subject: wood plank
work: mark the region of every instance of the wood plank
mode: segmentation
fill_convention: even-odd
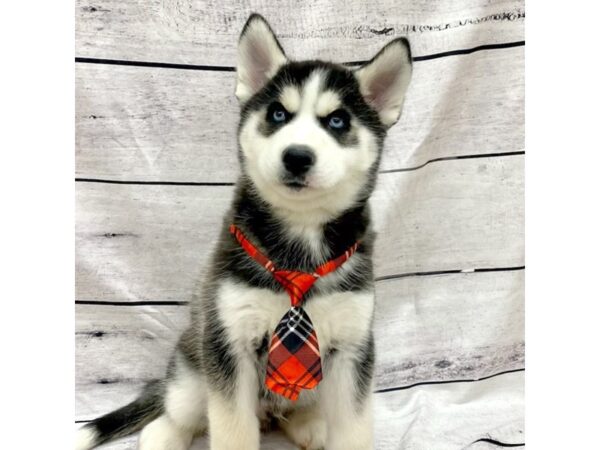
[[[513,443],[523,442],[524,418],[524,372],[505,375],[474,383],[457,383],[445,385],[420,386],[414,389],[376,396],[376,414],[375,423],[377,440],[376,449],[408,449],[463,450],[475,441],[483,437],[490,437],[502,442]]]
[[[378,236],[375,251],[375,267],[377,276],[424,271],[479,268],[520,266],[524,264],[523,222],[524,218],[523,156],[512,156],[500,158],[447,161],[426,166],[423,170],[404,173],[382,174],[372,198],[374,220]]]
[[[523,393],[524,379],[523,373],[514,373],[475,383],[458,383],[446,385],[420,386],[410,390],[375,395],[375,450],[412,449],[461,450],[466,448],[479,450],[493,447],[471,444],[481,438],[489,438],[508,443],[524,443],[524,397]],[[264,435],[261,446],[263,450],[285,450],[293,448],[288,446],[281,434],[276,432]],[[134,448],[137,436],[131,436],[120,441],[100,447],[104,450],[122,450]],[[95,404],[106,392],[89,390],[85,392],[89,404]],[[113,393],[120,398],[113,398],[117,404],[121,404],[124,398],[133,398],[136,390],[130,386],[129,393],[122,397],[120,393]],[[194,442],[193,450],[208,449],[206,438],[202,437]]]
[[[520,271],[461,274],[388,280],[377,283],[377,304],[375,320],[376,345],[377,349],[376,390],[403,387],[422,382],[477,379],[503,372],[522,368],[524,364],[524,309],[523,293],[524,273]],[[163,376],[173,348],[180,334],[188,323],[188,306],[142,306],[78,305],[76,311],[76,383],[79,390],[85,391],[91,386],[99,386],[110,391],[128,385],[141,386],[143,382]],[[78,417],[88,417],[90,413],[88,404],[77,402]]]
[[[377,352],[376,389],[382,389],[403,386],[426,381],[442,381],[462,379],[477,379],[504,371],[522,368],[524,363],[524,271],[464,274],[419,277],[383,281],[376,284],[377,303],[374,329],[376,337]]]
[[[231,187],[112,185],[92,183],[76,183],[76,298],[83,300],[161,300],[186,301],[190,299],[200,274],[207,261],[232,194]],[[519,266],[523,264],[523,156],[512,156],[499,158],[446,161],[429,165],[418,171],[381,175],[372,203],[376,229],[379,233],[375,255],[376,276],[416,272],[474,268]]]
[[[89,184],[78,183],[76,187],[76,295],[77,299],[116,300],[168,300],[185,301],[189,300],[220,230],[223,216],[229,205],[233,190],[228,187],[129,186]]]
[[[76,172],[78,177],[124,180],[148,180],[210,182],[234,182],[238,173],[236,128],[238,119],[238,106],[233,94],[234,74],[226,72],[194,72],[179,70],[101,65],[77,64],[76,69],[77,102],[76,115]],[[409,89],[402,119],[390,130],[382,163],[382,171],[419,166],[432,159],[461,155],[519,151],[524,149],[524,100],[523,47],[513,48],[422,62],[415,65],[413,83]]]
[[[237,40],[243,25],[251,12],[260,12],[270,21],[288,54],[296,58],[334,58],[342,61],[367,60],[386,42],[394,37],[407,35],[411,38],[416,55],[428,54],[498,42],[523,40],[524,6],[522,0],[485,2],[479,0],[445,1],[417,0],[382,0],[365,3],[339,0],[316,0],[309,3],[290,0],[275,3],[263,0],[218,2],[214,0],[200,2],[182,1],[137,0],[125,2],[117,0],[105,0],[100,4],[91,0],[77,0],[76,5],[76,55],[91,57],[195,64],[234,65]]]

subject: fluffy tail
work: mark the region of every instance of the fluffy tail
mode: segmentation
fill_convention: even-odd
[[[111,440],[129,435],[140,430],[147,424],[161,415],[163,411],[163,384],[159,380],[148,383],[141,394],[137,399],[125,406],[117,410],[95,419],[78,430],[76,438],[76,450],[88,450]]]

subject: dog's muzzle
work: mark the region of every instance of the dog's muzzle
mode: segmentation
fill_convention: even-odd
[[[289,178],[297,178],[304,177],[314,164],[316,159],[316,157],[312,149],[307,146],[301,145],[294,145],[286,148],[282,155],[283,164],[287,172],[291,177]]]

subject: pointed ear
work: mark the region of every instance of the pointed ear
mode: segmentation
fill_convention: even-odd
[[[286,63],[287,59],[271,28],[264,18],[257,14],[252,14],[246,23],[241,34],[238,47],[237,83],[235,94],[240,102],[245,102],[265,85],[281,66]]]
[[[409,42],[404,38],[398,38],[388,44],[371,60],[356,70],[355,74],[359,82],[361,93],[369,105],[378,112],[381,121],[386,127],[390,127],[399,119],[403,104],[406,91],[412,75],[412,60]]]

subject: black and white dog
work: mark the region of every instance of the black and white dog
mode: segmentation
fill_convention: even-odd
[[[374,293],[372,258],[374,234],[371,228],[368,200],[373,191],[386,132],[399,118],[413,68],[408,40],[399,38],[386,45],[372,60],[355,69],[323,61],[289,61],[267,22],[259,15],[252,15],[242,31],[239,43],[236,95],[242,105],[238,132],[241,172],[231,210],[227,215],[203,288],[192,302],[191,325],[181,336],[164,379],[149,384],[137,400],[82,427],[77,434],[77,450],[87,449],[142,429],[139,446],[143,450],[187,450],[196,435],[208,431],[211,450],[259,450],[260,423],[276,419],[292,441],[303,449],[360,450],[373,449],[372,380],[374,361],[373,323]],[[318,277],[301,304],[317,336],[321,362],[317,375],[323,378],[316,387],[302,391],[295,402],[266,388],[265,377],[274,331],[290,307],[290,296],[269,270],[269,264],[286,270],[314,273],[316,267],[345,254],[345,262],[326,275]],[[233,223],[259,252],[271,261],[265,266],[252,257],[229,230]],[[357,242],[356,253],[344,253]]]

